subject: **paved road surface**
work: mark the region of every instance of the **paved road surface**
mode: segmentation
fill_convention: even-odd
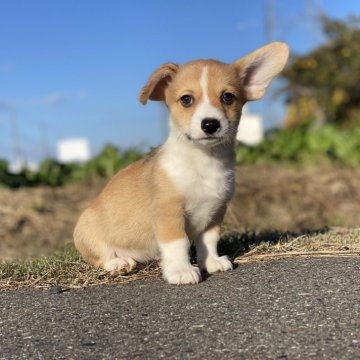
[[[360,258],[329,258],[325,259],[298,259],[242,265],[230,273],[213,275],[198,286],[171,286],[159,279],[151,279],[118,286],[104,286],[53,294],[48,291],[34,290],[24,290],[0,293],[0,359],[225,359],[360,359]]]

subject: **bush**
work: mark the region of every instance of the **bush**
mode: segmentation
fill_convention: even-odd
[[[127,150],[122,155],[115,146],[110,145],[106,145],[99,155],[84,164],[72,163],[74,164],[62,164],[52,159],[45,159],[40,166],[38,172],[33,172],[25,168],[20,174],[10,174],[8,170],[8,165],[6,161],[0,159],[0,185],[15,188],[23,186],[33,186],[42,184],[52,186],[60,186],[78,181],[90,179],[98,177],[109,177],[113,175],[118,171],[133,162],[137,160],[142,156],[141,152],[134,150]]]
[[[330,124],[314,129],[308,124],[304,124],[296,128],[280,131],[268,137],[263,142],[256,147],[249,147],[242,145],[237,146],[237,164],[256,164],[263,163],[272,164],[281,163],[288,164],[292,163],[297,164],[310,164],[329,163],[333,162],[348,166],[356,166],[360,165],[360,126],[353,127],[348,129],[340,129]]]
[[[286,122],[287,126],[295,126],[305,120],[305,116],[312,112],[318,118],[324,116],[326,121],[332,123],[343,126],[352,125],[353,114],[359,112],[360,94],[359,88],[360,76],[360,19],[352,17],[344,20],[332,19],[322,16],[321,23],[325,40],[324,44],[303,55],[293,56],[289,64],[282,73],[281,77],[286,80],[287,85],[283,90],[289,102],[289,110]]]

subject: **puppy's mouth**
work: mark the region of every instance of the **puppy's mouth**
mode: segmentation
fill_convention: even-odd
[[[221,141],[222,139],[222,137],[218,136],[208,136],[196,138],[193,138],[191,135],[187,134],[186,135],[187,139],[191,141],[198,142],[212,142]]]
[[[211,142],[220,141],[223,139],[220,137],[215,137],[211,136],[213,137],[204,137],[196,139],[198,141]]]

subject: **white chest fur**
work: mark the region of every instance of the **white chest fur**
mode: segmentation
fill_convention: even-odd
[[[169,138],[163,149],[161,160],[161,165],[175,185],[177,189],[185,199],[185,215],[191,225],[191,228],[198,233],[203,232],[213,217],[227,202],[233,195],[235,180],[231,149],[224,151],[216,156],[193,145],[182,140]]]

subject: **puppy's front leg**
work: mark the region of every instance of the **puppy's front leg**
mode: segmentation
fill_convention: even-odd
[[[190,242],[184,230],[184,221],[181,212],[176,211],[174,212],[168,207],[163,207],[164,211],[157,222],[156,227],[156,232],[161,255],[161,264],[163,276],[165,280],[172,284],[195,284],[201,281],[201,275],[199,269],[191,265],[189,254]]]
[[[187,237],[184,238],[173,240],[169,242],[165,242],[159,241],[162,260],[161,261],[162,270],[164,279],[173,284],[195,284],[202,280],[199,269],[191,265],[189,259],[189,241]]]
[[[219,257],[217,250],[217,244],[220,238],[220,226],[216,225],[206,231],[198,238],[196,242],[197,258],[198,265],[201,270],[205,270],[209,273],[231,270],[233,267],[230,261],[227,256],[223,256]]]

